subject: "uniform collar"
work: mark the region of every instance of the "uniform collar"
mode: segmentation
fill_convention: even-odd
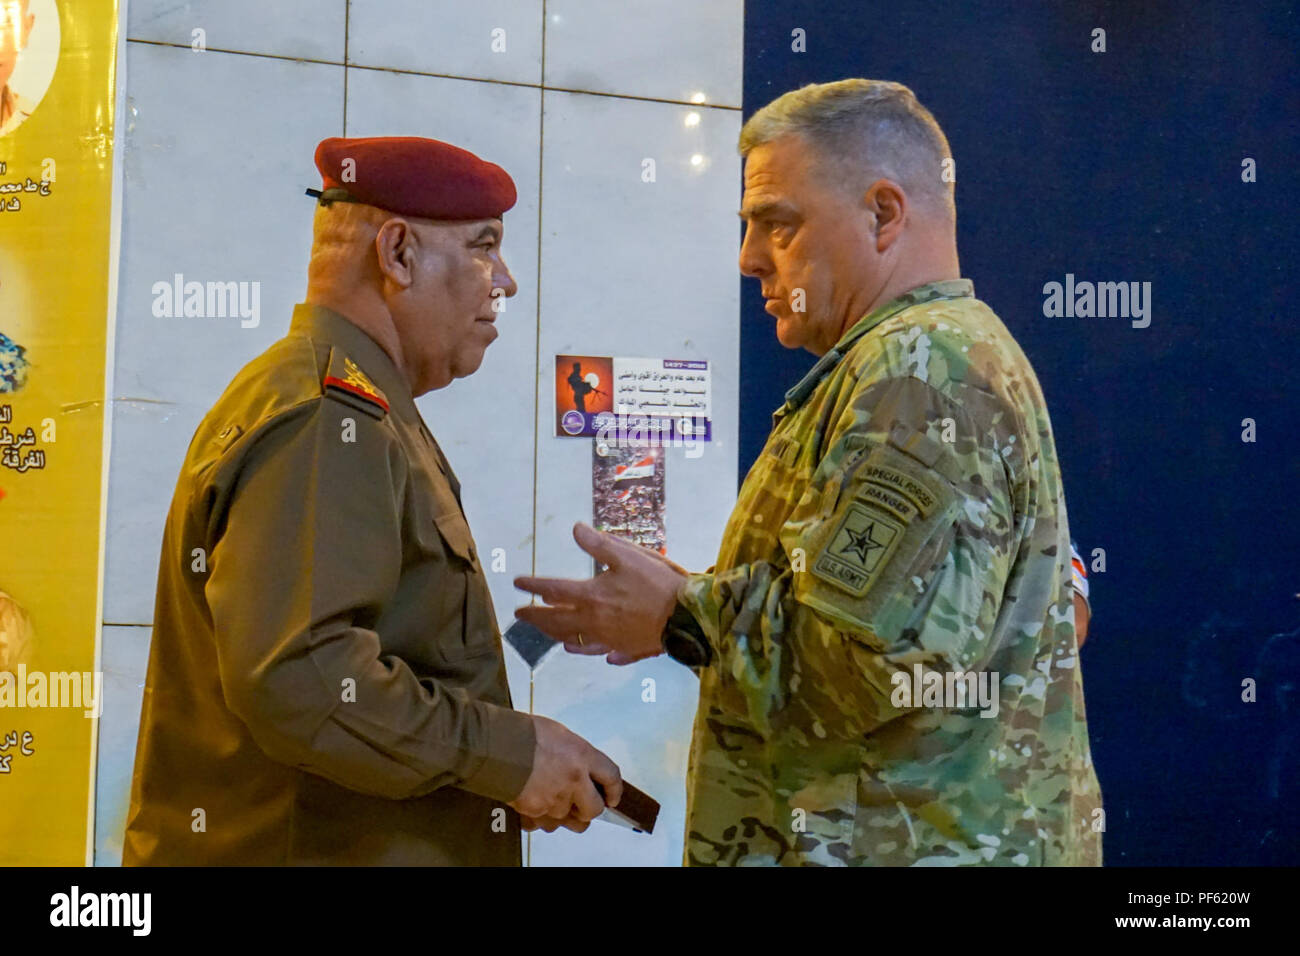
[[[306,336],[312,340],[326,342],[341,349],[383,393],[389,404],[391,411],[410,423],[419,423],[421,420],[413,400],[409,383],[383,348],[367,333],[340,313],[320,305],[301,303],[295,305],[289,332]]]
[[[795,410],[805,402],[827,374],[838,365],[851,348],[861,337],[887,319],[906,308],[933,300],[973,296],[973,284],[970,279],[960,278],[933,282],[913,288],[873,310],[850,327],[832,349],[823,355],[801,380],[786,393],[784,404],[773,413],[773,425],[786,414]]]

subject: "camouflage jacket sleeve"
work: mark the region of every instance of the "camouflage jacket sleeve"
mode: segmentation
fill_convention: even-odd
[[[842,715],[842,727],[821,727],[826,733],[859,736],[904,713],[893,701],[896,681],[912,682],[913,668],[977,671],[995,651],[988,643],[1001,603],[1011,561],[1013,517],[1012,479],[976,416],[929,384],[915,377],[881,375],[869,366],[837,404],[825,409],[823,432],[804,443],[791,468],[809,471],[802,496],[785,516],[768,557],[689,577],[679,592],[680,601],[699,620],[713,653],[712,665],[743,694],[756,727],[770,729],[769,717],[786,705],[785,695],[814,693],[827,699],[811,705],[817,713]],[[767,518],[761,493],[748,520],[762,524]],[[773,485],[788,484],[773,472]]]

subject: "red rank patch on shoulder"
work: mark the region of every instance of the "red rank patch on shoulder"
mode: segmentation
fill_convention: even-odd
[[[333,376],[327,376],[324,380],[324,384],[328,387],[335,387],[350,392],[366,399],[382,407],[385,412],[389,411],[389,405],[383,396],[376,391],[371,391],[364,387]]]
[[[331,357],[328,372],[323,381],[324,387],[332,387],[352,393],[382,408],[385,413],[389,412],[389,405],[384,395],[350,358],[335,352]]]

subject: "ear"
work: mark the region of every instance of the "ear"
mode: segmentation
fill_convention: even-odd
[[[386,221],[380,228],[375,239],[375,247],[379,269],[386,279],[403,289],[409,288],[413,281],[413,267],[418,240],[413,227],[405,219],[393,218]]]
[[[864,198],[867,207],[875,216],[874,230],[877,252],[883,252],[901,236],[910,210],[910,204],[903,188],[897,183],[888,179],[880,179],[870,186]]]

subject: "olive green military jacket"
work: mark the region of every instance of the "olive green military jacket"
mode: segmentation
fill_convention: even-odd
[[[459,501],[459,484],[415,407],[409,386],[381,347],[339,313],[299,304],[288,334],[242,370],[199,426],[183,464],[165,527],[151,648],[124,846],[123,864],[520,864],[520,820],[505,803],[519,794],[531,771],[535,738],[530,717],[512,710],[498,627],[484,573]]]
[[[686,862],[695,865],[1099,865],[1104,818],[1090,752],[1073,611],[1068,520],[1051,425],[1039,383],[1015,340],[964,279],[919,286],[860,319],[786,397],[764,449],[743,483],[713,570],[686,579],[679,598],[702,628],[712,660],[700,668],[701,690],[689,767]]]

